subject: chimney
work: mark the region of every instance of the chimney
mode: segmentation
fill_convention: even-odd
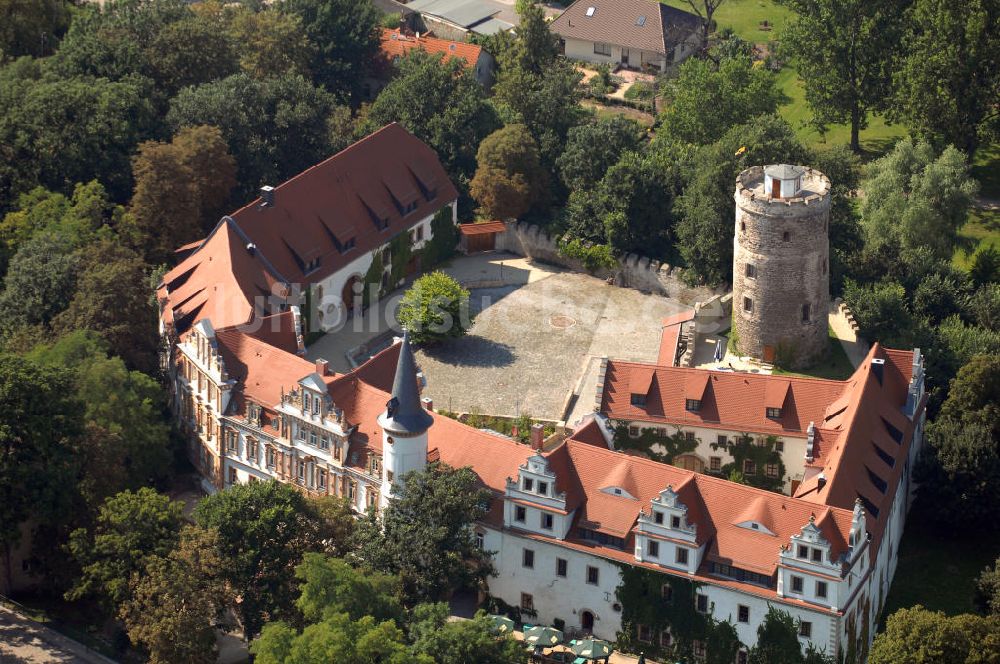
[[[429,397],[423,397],[421,400],[424,407],[427,411],[434,412],[433,400]]]
[[[260,207],[269,207],[274,205],[274,187],[268,185],[264,185],[259,189],[261,201]]]
[[[320,358],[315,361],[315,367],[316,371],[320,376],[324,376],[328,375],[328,361],[324,359]]]
[[[531,448],[540,452],[543,448],[544,442],[544,426],[540,423],[536,423],[531,426],[530,435],[530,440]]]
[[[817,479],[817,490],[822,490],[827,483],[827,479],[824,473],[820,473]]]
[[[883,384],[885,360],[878,358],[873,358],[871,364],[872,373],[873,373],[881,386]]]

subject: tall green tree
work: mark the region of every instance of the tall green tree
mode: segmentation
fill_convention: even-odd
[[[45,370],[35,363],[17,356],[0,354],[0,552],[3,558],[3,572],[7,587],[13,587],[11,556],[13,548],[20,542],[22,524],[30,518],[44,522],[53,518],[67,506],[67,490],[76,474],[68,443],[79,433],[80,421],[64,374]]]
[[[528,654],[521,643],[510,637],[497,639],[492,630],[492,623],[481,610],[470,620],[448,621],[450,611],[447,603],[419,604],[414,610],[408,632],[414,653],[430,657],[437,664],[465,664],[471,662],[482,664],[522,664],[527,662]]]
[[[147,73],[156,83],[157,89],[165,99],[172,98],[184,87],[210,82],[237,73],[238,61],[232,42],[222,28],[206,17],[191,13],[183,19],[163,26],[145,48],[145,57],[148,63]]]
[[[643,131],[636,121],[617,115],[606,118],[597,118],[593,121],[568,129],[565,147],[555,164],[562,182],[570,192],[592,187],[603,178],[609,168],[618,162],[625,151],[638,151],[642,143]]]
[[[921,137],[942,148],[949,144],[957,147],[971,158],[982,143],[994,140],[1000,135],[1000,113],[995,102],[1000,96],[1000,32],[995,28],[1000,21],[1000,4],[995,0],[968,0],[960,3],[943,0],[915,0],[906,17],[905,52],[895,72],[895,94],[893,100],[893,115],[904,122]]]
[[[490,494],[482,488],[474,472],[469,468],[454,469],[434,462],[424,470],[408,473],[403,479],[402,487],[379,518],[374,512],[358,526],[359,559],[368,567],[401,576],[409,603],[442,600],[451,590],[473,587],[493,572],[488,554],[477,547],[472,524],[486,515]]]
[[[397,315],[397,322],[408,331],[415,343],[433,343],[465,335],[471,324],[471,315],[469,305],[469,291],[463,287],[451,276],[439,271],[435,271],[418,278],[402,297]]]
[[[758,115],[775,113],[782,96],[776,85],[774,74],[766,68],[754,66],[749,56],[740,55],[736,57],[727,57],[716,63],[710,60],[690,58],[681,65],[678,77],[670,82],[667,92],[672,101],[659,117],[663,129],[670,139],[702,145],[717,142],[731,127],[742,124]]]
[[[150,488],[144,487],[135,492],[125,491],[108,498],[100,509],[93,527],[76,529],[71,535],[67,548],[83,573],[66,595],[69,600],[90,596],[97,598],[108,611],[112,612],[129,597],[129,583],[133,574],[142,574],[151,558],[166,556],[177,543],[182,519],[182,504],[174,501]]]
[[[394,78],[382,91],[367,110],[362,128],[364,133],[369,133],[391,122],[398,122],[434,149],[453,180],[471,179],[476,168],[476,150],[483,139],[498,127],[499,122],[481,87],[460,59],[444,60],[441,56],[414,49],[396,64]]]
[[[537,145],[524,125],[511,124],[504,127],[486,137],[480,145],[477,154],[478,165],[475,176],[470,184],[470,195],[479,203],[482,214],[488,218],[499,219],[518,217],[543,201],[547,192],[547,177],[540,164]]]
[[[974,604],[980,613],[987,614],[1000,617],[1000,558],[994,565],[986,567],[977,578],[974,599]]]
[[[83,421],[82,435],[75,437],[70,446],[77,460],[78,474],[75,489],[89,513],[66,515],[69,521],[87,521],[110,496],[125,490],[136,490],[149,485],[159,485],[169,478],[172,458],[163,392],[157,381],[140,372],[128,370],[120,358],[108,356],[106,343],[93,332],[79,330],[67,334],[52,344],[36,346],[27,356],[51,371],[59,371],[71,377],[70,391],[82,406],[77,409]]]
[[[265,621],[293,616],[296,591],[295,569],[301,562],[306,552],[322,550],[315,514],[306,498],[293,487],[274,481],[236,485],[202,500],[194,511],[194,519],[199,526],[218,530],[220,555],[227,562],[219,575],[229,589],[233,601],[230,607],[236,614],[247,640],[251,641],[260,631]]]
[[[707,52],[709,44],[709,37],[715,26],[714,21],[714,16],[719,7],[724,4],[725,0],[686,0],[687,6],[699,17],[701,24],[701,48],[702,52]]]
[[[381,12],[375,8],[370,0],[283,0],[278,6],[281,11],[298,16],[309,40],[316,48],[311,67],[315,80],[330,92],[357,98],[366,70],[374,60],[379,48],[379,24]]]
[[[218,533],[187,525],[180,531],[178,545],[165,556],[156,556],[148,560],[142,573],[134,573],[130,580],[129,598],[119,607],[119,616],[124,623],[130,640],[148,650],[151,664],[172,664],[176,662],[195,664],[212,664],[217,661],[215,623],[224,592],[218,580],[218,572],[227,562],[219,556]]]
[[[151,374],[158,369],[158,340],[156,334],[156,312],[150,300],[148,289],[149,267],[136,253],[112,240],[107,240],[94,245],[85,255],[77,278],[76,291],[66,308],[53,319],[53,328],[59,335],[83,328],[97,332],[110,346],[112,353],[122,358],[131,367]]]
[[[40,233],[23,244],[11,260],[0,297],[0,337],[12,334],[20,329],[36,327],[46,331],[54,317],[67,307],[74,292],[80,261],[76,253],[66,240],[49,233]]]
[[[792,57],[805,85],[807,103],[813,114],[813,122],[821,127],[833,123],[847,123],[850,127],[850,148],[856,152],[860,151],[860,131],[867,127],[870,111],[884,110],[891,96],[893,63],[901,41],[903,22],[899,19],[907,0],[780,0],[781,4],[791,9],[796,15],[782,35],[782,48]]]
[[[401,599],[401,584],[398,577],[378,572],[357,570],[342,559],[330,557],[317,553],[306,553],[295,574],[301,585],[301,593],[295,604],[307,622],[319,622],[334,614],[345,613],[355,620],[367,615],[374,617],[377,621],[394,620],[398,623],[402,623],[403,611]]]
[[[960,227],[965,223],[970,205],[978,189],[977,183],[970,176],[965,156],[950,146],[939,154],[926,142],[915,143],[907,138],[897,143],[891,153],[870,164],[861,186],[866,193],[861,209],[861,224],[869,247],[881,243],[894,243],[905,249],[928,248],[936,258],[945,259],[952,255]]]
[[[239,195],[248,196],[264,184],[277,184],[328,156],[327,119],[334,105],[334,96],[316,87],[300,75],[285,75],[257,80],[245,74],[239,74],[183,90],[172,100],[167,119],[174,131],[186,126],[211,125],[219,128],[238,166]]]
[[[369,615],[354,621],[347,613],[334,614],[321,622],[309,625],[300,634],[285,622],[269,623],[255,642],[250,647],[258,664],[327,664],[333,660],[361,664],[434,664],[434,660],[425,655],[414,655],[405,643],[405,635],[392,620],[378,622]]]

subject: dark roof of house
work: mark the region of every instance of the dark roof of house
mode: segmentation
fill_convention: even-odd
[[[665,54],[700,27],[701,19],[696,15],[660,3],[655,0],[577,0],[551,24],[550,30],[564,38],[569,38],[614,44],[647,51]]]
[[[766,165],[764,169],[766,175],[781,180],[788,180],[797,178],[801,176],[805,173],[805,167],[785,164]]]
[[[394,236],[455,200],[458,193],[433,150],[398,124],[392,123],[274,188],[273,203],[265,206],[259,198],[231,215],[238,227],[266,256],[277,272],[291,283],[313,283],[333,273],[358,257],[386,243]]]
[[[409,333],[405,331],[400,347],[391,395],[385,413],[379,417],[379,424],[388,431],[403,434],[416,434],[426,431],[435,421],[421,403],[419,391],[416,365],[409,339]]]

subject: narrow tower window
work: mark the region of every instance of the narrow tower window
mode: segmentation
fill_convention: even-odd
[[[744,311],[749,312],[753,312],[753,300],[748,297],[744,297],[743,304]]]
[[[785,230],[782,237],[783,241],[787,242],[790,241],[790,232],[786,231]]]
[[[756,278],[757,274],[755,265],[751,263],[747,263],[745,266],[745,276],[748,278]]]
[[[802,312],[801,314],[803,323],[807,323],[810,322],[810,304],[807,303],[802,305]]]

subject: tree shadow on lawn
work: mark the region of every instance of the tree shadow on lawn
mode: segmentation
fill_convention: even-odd
[[[421,350],[430,358],[443,364],[461,367],[505,367],[511,365],[516,358],[511,346],[507,344],[476,335],[468,335],[460,338],[448,340],[439,344],[423,346]]]

